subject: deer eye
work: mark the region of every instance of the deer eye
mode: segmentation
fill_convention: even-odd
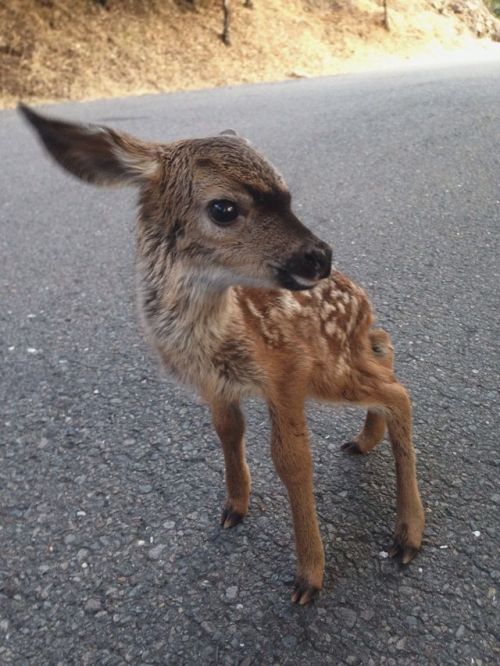
[[[236,203],[230,200],[223,199],[221,200],[215,200],[209,203],[208,208],[209,215],[214,223],[220,226],[228,226],[236,220],[239,214],[239,211]]]

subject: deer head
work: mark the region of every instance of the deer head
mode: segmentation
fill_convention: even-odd
[[[332,253],[328,245],[317,238],[300,222],[291,210],[291,196],[282,177],[267,160],[252,148],[247,141],[230,132],[209,138],[178,141],[166,144],[149,143],[103,126],[75,124],[44,117],[23,105],[18,108],[36,130],[45,147],[55,160],[69,172],[87,182],[100,185],[137,185],[140,189],[140,222],[168,245],[169,250],[188,272],[195,272],[209,283],[222,285],[239,284],[297,290],[310,288],[330,274]]]

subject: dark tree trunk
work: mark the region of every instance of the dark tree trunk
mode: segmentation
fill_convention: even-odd
[[[228,46],[231,44],[230,35],[230,28],[231,10],[229,0],[222,0],[223,12],[223,31],[221,35],[221,39],[226,46]]]
[[[388,31],[390,31],[389,17],[388,14],[388,8],[387,4],[388,0],[383,0],[384,16],[383,22],[384,28]]]

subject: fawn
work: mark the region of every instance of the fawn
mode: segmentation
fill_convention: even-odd
[[[343,275],[331,269],[332,249],[312,234],[291,211],[291,196],[282,177],[267,160],[231,130],[214,137],[159,144],[146,142],[102,126],[75,124],[47,118],[20,104],[20,110],[37,131],[46,149],[64,168],[87,182],[98,184],[132,184],[139,187],[139,213],[137,223],[137,260],[139,312],[147,335],[167,371],[195,389],[210,406],[214,427],[221,441],[224,455],[227,497],[222,514],[222,526],[232,528],[248,513],[251,476],[245,459],[244,420],[239,401],[251,394],[265,398],[272,425],[271,456],[288,493],[294,525],[298,570],[291,601],[306,605],[323,586],[324,555],[315,508],[311,459],[304,405],[307,398],[359,405],[368,409],[363,431],[341,447],[350,453],[366,454],[380,442],[387,428],[395,460],[397,480],[397,509],[395,539],[389,554],[407,564],[420,549],[425,517],[418,490],[412,436],[411,404],[407,391],[394,377],[392,344],[386,331],[372,328],[374,317],[366,293]]]

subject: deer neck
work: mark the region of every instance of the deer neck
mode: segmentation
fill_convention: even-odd
[[[167,369],[182,381],[201,389],[212,373],[213,360],[229,335],[230,324],[236,315],[236,300],[233,288],[213,274],[194,271],[186,266],[182,259],[160,252],[155,256],[138,254],[138,286],[139,308],[145,330]]]

